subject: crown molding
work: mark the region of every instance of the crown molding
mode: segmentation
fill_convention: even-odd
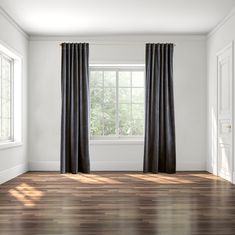
[[[1,6],[0,8],[0,13],[13,27],[27,39],[29,39],[29,36],[19,25]]]
[[[85,41],[89,43],[99,45],[107,44],[114,45],[112,44],[124,45],[128,44],[135,45],[142,44],[150,41],[155,42],[153,41],[162,42],[172,42],[195,41],[205,41],[206,39],[206,35],[198,34],[199,35],[191,34],[184,34],[186,35],[180,34],[150,34],[148,35],[92,35],[62,36],[51,36],[37,35],[29,36],[29,41],[37,41],[66,42],[81,41]]]
[[[214,35],[220,28],[224,26],[224,24],[232,18],[235,14],[235,7],[231,8],[233,9],[228,13],[228,15],[223,18],[215,27],[215,28],[210,31],[207,35],[207,39],[208,39]]]

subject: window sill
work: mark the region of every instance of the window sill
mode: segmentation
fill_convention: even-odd
[[[22,146],[24,144],[21,142],[15,141],[13,142],[8,142],[0,143],[0,150],[3,149],[13,148]]]
[[[142,145],[144,144],[144,140],[118,140],[120,139],[116,140],[96,140],[92,139],[91,141],[90,139],[90,145]]]

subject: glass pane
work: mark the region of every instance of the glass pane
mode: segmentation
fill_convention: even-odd
[[[144,87],[144,72],[142,71],[135,71],[137,72],[132,72],[132,87]]]
[[[123,72],[119,72],[119,87],[130,87],[131,85],[131,72],[125,72],[121,71]]]
[[[132,118],[135,119],[144,119],[144,104],[132,104]]]
[[[110,103],[112,104],[116,102],[116,89],[114,88],[104,88],[104,103]]]
[[[91,135],[94,136],[99,136],[103,135],[103,116],[102,105],[100,104],[94,105],[94,103],[91,109]]]
[[[11,114],[10,100],[7,100],[2,98],[2,118],[10,118]]]
[[[131,135],[131,130],[132,124],[131,120],[120,120],[119,123],[119,135],[124,136]]]
[[[131,105],[129,104],[120,104],[119,107],[119,134],[122,135],[130,135],[131,133]]]
[[[103,119],[103,105],[101,104],[93,104],[92,103],[90,112],[91,114],[91,118],[96,118],[104,120]]]
[[[115,105],[109,104],[105,104],[104,107],[103,112],[104,110],[104,119],[107,120],[112,120],[114,119],[115,121]]]
[[[2,61],[2,79],[6,81],[10,82],[10,62],[7,60],[3,58]]]
[[[116,133],[116,131],[115,120],[105,120],[104,127],[104,134],[105,136],[110,135],[114,136]]]
[[[107,105],[104,105],[104,135],[115,135],[116,126],[115,123],[116,123],[115,116],[115,104],[113,105],[109,104],[105,104]]]
[[[101,71],[91,71],[90,74],[90,86],[93,87],[103,87],[103,72]]]
[[[102,104],[103,102],[103,88],[90,88],[90,92],[91,106],[98,104]]]
[[[144,120],[133,120],[132,125],[132,135],[142,136],[144,133]]]
[[[130,103],[131,101],[131,89],[129,88],[119,88],[119,102],[122,103]]]
[[[91,136],[102,136],[103,134],[103,121],[96,118],[95,119],[91,119]]]
[[[131,119],[131,105],[129,104],[119,104],[119,119],[124,121],[127,120]]]
[[[116,72],[114,71],[104,71],[104,86],[107,87],[116,87]]]
[[[11,99],[11,85],[10,80],[6,79],[5,80],[3,76],[2,83],[2,97],[5,99]]]
[[[144,103],[144,88],[132,88],[132,102],[135,103]]]
[[[11,122],[10,118],[2,118],[2,137],[5,138],[10,138],[10,122]]]
[[[0,109],[1,124],[0,129],[0,137],[5,139],[9,139],[11,136],[11,87],[11,62],[8,60],[2,57],[1,60],[1,79],[0,81],[1,85],[0,89],[1,89],[0,97],[1,95],[0,102],[1,102]]]

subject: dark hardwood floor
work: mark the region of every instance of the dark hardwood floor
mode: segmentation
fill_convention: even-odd
[[[204,172],[198,173],[177,173],[176,175],[158,174],[159,175],[136,173],[98,173],[74,175],[45,172],[28,172],[0,186],[0,235],[7,235],[101,235],[150,235],[154,234],[159,235],[194,235],[198,234],[207,235],[235,235],[235,186],[221,179]]]

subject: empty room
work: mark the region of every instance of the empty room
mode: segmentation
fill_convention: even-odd
[[[32,0],[0,0],[0,235],[230,235],[235,235],[235,79],[235,0]]]

